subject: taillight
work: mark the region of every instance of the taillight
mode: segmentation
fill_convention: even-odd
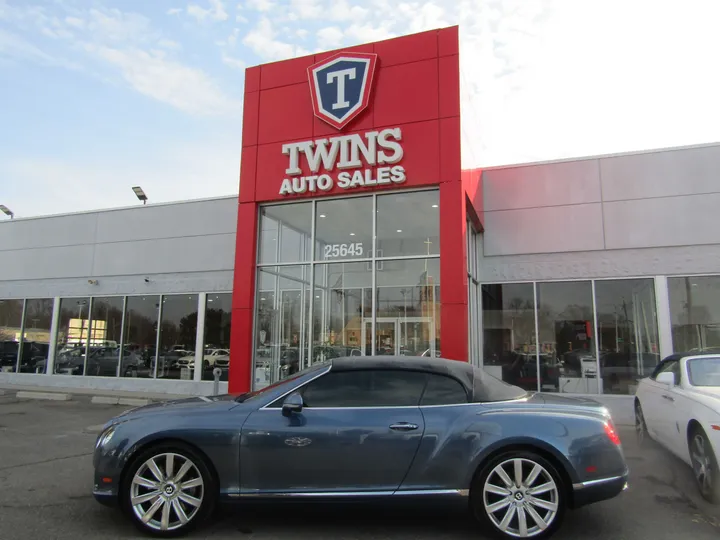
[[[620,445],[621,443],[620,438],[618,434],[614,428],[609,422],[604,422],[604,428],[605,432],[609,439],[616,445]]]

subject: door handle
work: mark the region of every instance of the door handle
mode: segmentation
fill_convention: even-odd
[[[668,395],[664,394],[663,397],[663,398],[668,400],[672,402],[676,401],[674,399],[674,398]]]
[[[419,426],[417,424],[405,422],[399,422],[389,426],[390,429],[398,431],[410,431],[418,429]]]

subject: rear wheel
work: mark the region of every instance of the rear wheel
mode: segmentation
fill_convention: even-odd
[[[476,478],[473,486],[471,503],[474,515],[483,526],[500,538],[548,538],[559,528],[564,517],[566,500],[562,478],[552,463],[536,453],[527,451],[513,451],[501,455],[488,462]]]
[[[703,429],[698,426],[692,432],[689,441],[689,448],[692,466],[697,485],[700,492],[703,497],[710,502],[716,503],[720,501],[720,473],[714,453],[709,441]]]
[[[179,443],[157,445],[144,452],[135,459],[130,467],[123,483],[121,494],[123,506],[133,522],[142,531],[153,536],[168,537],[179,536],[188,532],[209,516],[214,507],[217,490],[214,479],[203,458],[191,448]]]

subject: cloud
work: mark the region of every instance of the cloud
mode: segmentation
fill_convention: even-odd
[[[309,54],[309,51],[302,47],[275,39],[277,34],[273,27],[272,23],[268,17],[262,17],[254,28],[243,38],[242,43],[248,47],[256,54],[265,60],[269,61],[301,56]]]
[[[178,15],[182,13],[184,9],[180,8],[171,8],[166,11],[166,14],[171,15]]]
[[[128,161],[121,156],[107,156],[95,157],[81,152],[77,158],[34,155],[13,157],[0,161],[0,177],[13,179],[13,183],[4,194],[3,203],[15,211],[17,217],[26,217],[55,214],[68,211],[77,212],[137,205],[138,201],[130,188],[136,180],[149,196],[149,204],[212,197],[237,195],[239,187],[238,177],[239,169],[238,160],[240,141],[225,136],[206,139],[202,142],[161,142],[149,153],[151,157],[140,156]]]
[[[77,28],[82,28],[85,26],[85,22],[83,19],[75,17],[70,16],[66,16],[68,17],[65,17],[65,22],[70,26]]]
[[[319,30],[316,34],[318,45],[323,48],[331,49],[339,47],[341,45],[344,35],[342,31],[336,26],[326,27]]]
[[[38,63],[45,66],[60,67],[72,70],[83,70],[82,66],[77,63],[45,52],[29,42],[17,35],[0,29],[0,58],[11,61],[30,61]]]
[[[229,17],[222,0],[209,0],[209,7],[206,9],[196,4],[189,4],[187,8],[187,13],[198,20],[199,22],[203,22],[207,19],[218,21],[226,21]]]
[[[319,0],[291,0],[290,8],[289,12],[295,14],[302,19],[317,19],[322,18],[324,6],[320,4]]]
[[[351,6],[347,0],[336,0],[330,3],[328,15],[329,19],[336,21],[358,21],[363,19],[368,16],[369,12],[367,8],[357,5]]]
[[[192,114],[201,115],[223,115],[231,113],[238,113],[241,109],[241,103],[226,95],[215,81],[211,80],[202,70],[189,67],[175,61],[165,58],[163,54],[137,49],[120,49],[102,46],[85,45],[88,51],[119,69],[126,82],[134,89],[142,94]]]
[[[267,12],[271,10],[275,7],[275,3],[271,0],[245,0],[245,6],[249,9],[258,11],[263,12]],[[242,3],[237,6],[240,10]]]
[[[244,60],[239,59],[223,54],[222,57],[222,62],[231,67],[238,69],[244,69],[248,66]]]

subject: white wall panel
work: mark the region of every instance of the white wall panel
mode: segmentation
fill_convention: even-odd
[[[224,199],[158,206],[140,206],[136,208],[118,210],[100,213],[98,218],[97,237],[98,243],[161,238],[186,237],[230,233],[234,233],[237,226],[237,198]]]
[[[0,281],[13,280],[23,280],[61,278],[76,276],[87,276],[91,273],[94,245],[86,245],[6,251],[0,252]]]
[[[599,202],[601,199],[598,160],[578,161],[485,170],[482,177],[484,204],[485,211],[579,204]]]
[[[720,194],[713,194],[612,202],[604,203],[606,244],[608,249],[644,248],[648,247],[694,245],[720,243],[720,229],[717,212],[720,207]]]
[[[720,145],[700,148],[681,149],[642,154],[629,155],[600,159],[603,200],[609,201],[720,192]]]
[[[202,272],[222,270],[232,270],[234,266],[235,234],[218,235],[123,242],[97,244],[93,268],[93,276],[132,274],[141,274],[195,272]]]
[[[601,204],[586,204],[580,205],[485,212],[484,256],[530,253],[562,252],[592,250],[600,250],[604,248]]]
[[[547,280],[652,276],[663,274],[673,275],[715,273],[720,272],[720,245],[713,245],[594,251],[514,255],[481,257],[479,261],[480,281],[487,282]]]
[[[0,225],[0,251],[9,250],[89,244],[94,242],[97,219],[97,213],[89,213],[34,219],[20,219],[3,221]]]

